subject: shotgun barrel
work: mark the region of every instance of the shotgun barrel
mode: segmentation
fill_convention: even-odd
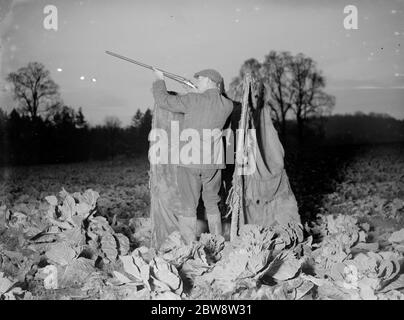
[[[187,85],[192,88],[196,89],[196,87],[190,80],[183,77],[163,70],[158,68],[154,68],[162,72],[166,77],[183,84]],[[106,54],[110,55],[115,57],[129,62],[140,66],[148,69],[153,70],[153,67],[149,65],[142,63],[132,59],[110,51],[105,51]]]

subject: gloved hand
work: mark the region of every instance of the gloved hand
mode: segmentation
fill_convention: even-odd
[[[155,74],[156,79],[159,80],[164,80],[164,76],[163,72],[162,72],[159,70],[153,67],[153,70]]]

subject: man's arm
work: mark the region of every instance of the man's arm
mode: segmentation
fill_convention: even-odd
[[[158,106],[164,109],[172,112],[181,113],[185,113],[189,112],[190,108],[196,103],[197,98],[197,94],[193,93],[188,93],[184,95],[172,95],[168,94],[166,86],[164,80],[158,79],[153,84],[152,90],[154,98]]]

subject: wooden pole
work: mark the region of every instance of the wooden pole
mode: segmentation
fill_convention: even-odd
[[[235,170],[233,174],[233,183],[231,196],[235,198],[232,204],[232,213],[230,235],[230,241],[234,241],[239,234],[240,225],[244,223],[244,180],[243,176],[244,162],[244,158],[246,155],[245,147],[247,135],[248,120],[249,112],[249,98],[252,79],[250,73],[245,76],[243,87],[243,97],[241,115],[239,123],[239,134],[237,137],[236,160]]]

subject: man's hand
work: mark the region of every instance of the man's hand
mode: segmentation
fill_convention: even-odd
[[[164,80],[164,76],[163,72],[160,71],[153,67],[153,70],[155,74],[156,79],[159,80]]]

